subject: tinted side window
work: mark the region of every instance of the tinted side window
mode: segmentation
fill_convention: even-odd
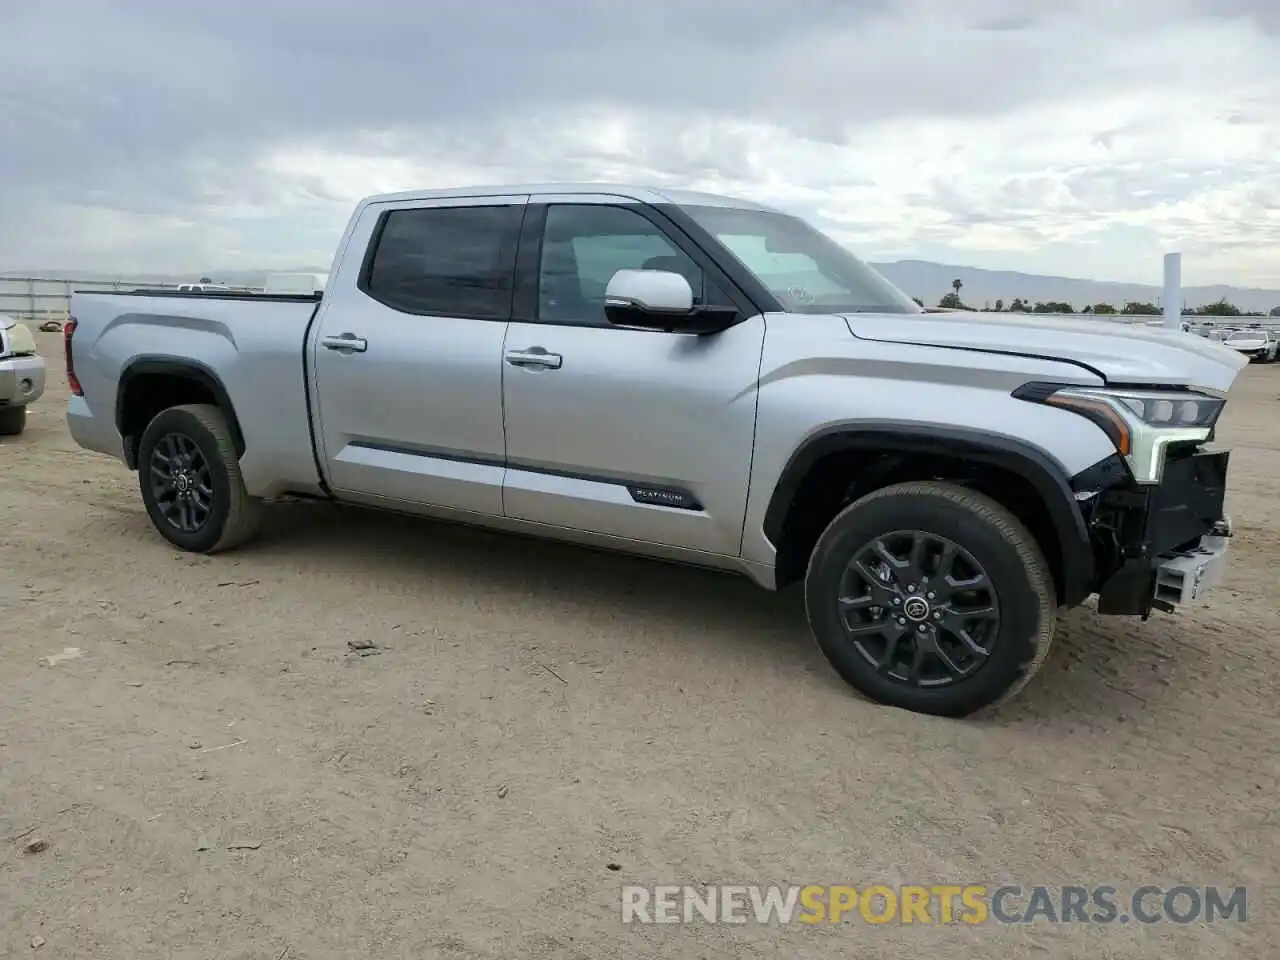
[[[728,302],[713,284],[708,283],[701,268],[681,250],[653,223],[633,210],[615,206],[561,204],[548,206],[539,269],[538,319],[549,322],[608,326],[604,310],[605,290],[614,273],[622,269],[658,269],[680,273],[689,280],[696,302]]]
[[[488,205],[472,207],[449,207],[396,210],[386,215],[362,290],[391,308],[407,313],[487,319],[506,319],[510,313],[514,250],[522,207]]]

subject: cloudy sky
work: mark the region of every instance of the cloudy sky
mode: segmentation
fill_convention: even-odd
[[[187,0],[14,0],[0,4],[0,268],[140,272],[326,266],[352,204],[362,195],[393,189],[544,180],[606,180],[687,186],[760,198],[808,217],[868,259],[920,258],[986,267],[1159,283],[1161,254],[1181,248],[1186,282],[1280,286],[1280,0],[420,0]]]

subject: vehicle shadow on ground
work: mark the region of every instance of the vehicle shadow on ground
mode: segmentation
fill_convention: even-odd
[[[620,617],[658,617],[696,623],[706,632],[728,633],[746,642],[765,641],[767,648],[787,657],[826,665],[808,633],[802,595],[796,588],[775,594],[760,588],[743,576],[535,537],[484,530],[437,520],[346,506],[296,502],[270,504],[265,513],[261,536],[236,552],[259,555],[307,553],[309,563],[325,563],[326,547],[344,563],[355,554],[371,576],[394,569],[400,576],[407,569],[444,590],[479,591],[490,597],[506,592],[525,598],[543,593],[550,600],[580,597],[590,604],[605,604]]]
[[[267,508],[261,537],[237,552],[265,558],[279,554],[337,574],[347,571],[354,556],[370,577],[411,575],[449,591],[478,591],[493,599],[508,594],[523,601],[544,592],[548,600],[576,595],[623,618],[682,628],[653,630],[654,652],[677,656],[692,636],[741,657],[746,644],[766,669],[792,670],[840,696],[853,695],[824,659],[809,633],[799,588],[770,593],[739,576],[532,537],[487,531],[430,519],[328,504],[286,501]],[[1093,725],[1161,710],[1180,695],[1169,679],[1178,660],[1197,656],[1178,643],[1177,631],[1196,628],[1175,618],[1143,624],[1128,618],[1099,618],[1091,608],[1078,608],[1060,616],[1053,651],[1034,682],[1018,698],[998,710],[973,718],[973,723]]]

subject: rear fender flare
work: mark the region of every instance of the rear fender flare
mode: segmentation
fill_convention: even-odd
[[[133,359],[124,369],[119,379],[115,407],[115,421],[118,432],[124,437],[125,403],[131,382],[141,375],[162,375],[189,380],[208,389],[226,418],[238,456],[244,456],[245,442],[235,410],[225,386],[220,378],[211,368],[200,362],[186,358],[157,356],[147,356]],[[134,452],[126,442],[125,448],[126,462],[130,469],[135,469]]]

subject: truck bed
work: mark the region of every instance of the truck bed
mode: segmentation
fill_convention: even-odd
[[[120,457],[129,426],[119,420],[120,399],[127,391],[153,389],[169,371],[194,371],[216,392],[220,390],[241,415],[235,427],[243,438],[242,472],[250,495],[268,497],[287,492],[320,492],[322,488],[311,428],[310,397],[305,350],[308,332],[320,301],[320,295],[278,295],[220,291],[139,290],[130,292],[78,292],[73,295],[72,313],[76,321],[72,350],[84,396],[71,398],[67,420],[74,438],[87,448]]]

